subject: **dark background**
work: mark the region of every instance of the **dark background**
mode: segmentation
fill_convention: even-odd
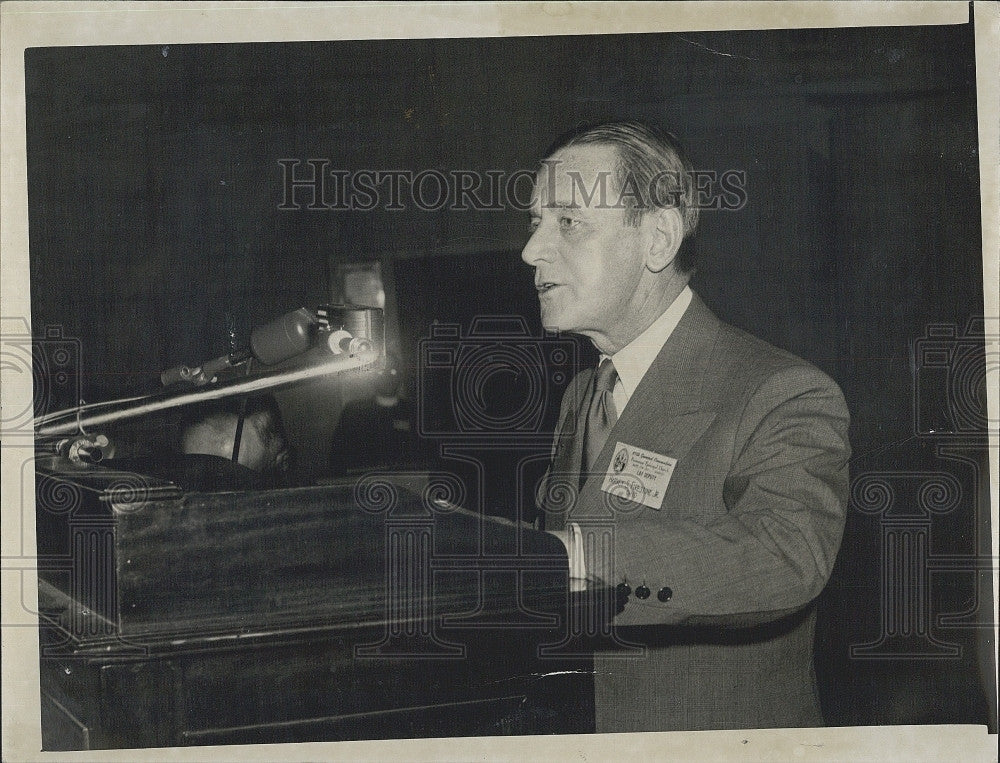
[[[318,305],[337,293],[337,266],[350,261],[378,261],[386,278],[390,346],[402,355],[409,397],[416,397],[417,344],[435,320],[469,326],[473,316],[489,313],[521,316],[536,336],[540,330],[530,271],[517,257],[526,239],[526,215],[516,212],[279,210],[284,188],[280,159],[324,159],[337,169],[531,170],[553,137],[582,120],[645,117],[677,132],[699,169],[746,171],[748,202],[739,212],[704,212],[696,241],[701,261],[692,285],[721,318],[812,361],[840,383],[852,412],[853,475],[951,473],[963,485],[959,501],[931,525],[930,552],[962,559],[989,553],[988,488],[982,427],[948,418],[932,426],[934,394],[945,400],[948,380],[921,376],[915,363],[928,324],[953,324],[959,336],[983,310],[973,32],[970,26],[574,37],[32,49],[25,54],[32,319],[36,335],[52,325],[81,340],[80,392],[88,402],[150,391],[161,369],[226,353],[229,323],[241,332],[297,307]],[[818,667],[827,717],[834,724],[986,722],[987,630],[989,594],[969,566],[929,576],[930,633],[916,634],[916,647],[852,659],[849,647],[879,639],[881,538],[887,519],[852,505],[844,545],[821,611]],[[281,399],[305,481],[324,477],[329,438],[345,401],[366,391],[317,384]],[[524,497],[503,480],[486,486],[483,506],[520,504]],[[934,640],[959,647],[959,654],[932,658]],[[972,373],[972,406],[982,403],[983,377]],[[965,460],[950,459],[941,447],[965,442]],[[548,408],[558,401],[560,384],[551,385]],[[946,628],[939,616],[966,612]],[[968,437],[941,436],[950,426]]]

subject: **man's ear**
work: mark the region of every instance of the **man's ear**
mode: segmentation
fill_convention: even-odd
[[[672,263],[675,258],[683,240],[683,220],[678,208],[663,208],[651,213],[651,222],[654,226],[652,243],[646,257],[646,268],[652,272],[659,273]]]

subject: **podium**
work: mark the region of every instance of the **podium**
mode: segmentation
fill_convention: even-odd
[[[584,658],[546,656],[545,645],[564,643],[569,611],[566,553],[560,541],[548,534],[475,514],[377,475],[352,483],[297,488],[197,492],[161,475],[101,465],[81,467],[57,456],[40,455],[36,462],[36,524],[38,541],[42,727],[44,750],[63,750],[591,731],[591,666]]]

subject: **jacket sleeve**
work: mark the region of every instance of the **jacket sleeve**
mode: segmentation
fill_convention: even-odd
[[[751,395],[736,426],[731,455],[721,494],[704,500],[721,502],[702,524],[695,512],[678,519],[651,510],[616,524],[613,541],[614,555],[596,553],[597,544],[587,543],[587,572],[614,586],[626,575],[632,588],[645,584],[652,595],[640,601],[634,593],[616,622],[627,625],[666,624],[748,626],[774,620],[804,607],[821,592],[832,570],[843,532],[848,494],[848,410],[837,384],[809,365],[785,368],[765,379]]]

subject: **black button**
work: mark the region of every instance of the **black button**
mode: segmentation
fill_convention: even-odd
[[[669,601],[672,597],[672,592],[671,588],[667,587],[663,587],[657,592],[657,597],[661,602],[665,602]]]
[[[616,591],[620,597],[625,597],[629,596],[632,592],[630,585],[626,582],[621,582],[616,587]]]
[[[640,585],[635,591],[636,597],[642,600],[647,599],[650,595],[650,589],[644,585]]]

